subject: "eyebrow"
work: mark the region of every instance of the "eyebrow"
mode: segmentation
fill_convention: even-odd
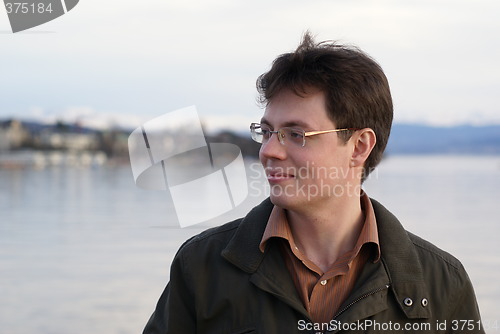
[[[307,128],[311,128],[310,125],[309,125],[303,121],[299,120],[290,120],[281,125],[284,127],[300,127],[305,129]],[[260,122],[262,124],[270,125],[271,127],[271,123],[264,117],[263,117]]]

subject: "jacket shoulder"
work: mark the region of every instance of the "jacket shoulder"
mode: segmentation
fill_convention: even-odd
[[[414,251],[422,265],[445,265],[456,270],[463,270],[463,267],[459,260],[447,252],[439,248],[430,242],[406,230],[396,217],[380,203],[373,199],[371,199],[375,213],[379,230],[379,235],[381,244],[382,252],[387,251],[390,253],[391,257],[395,256],[396,258],[403,259],[411,258]]]
[[[449,253],[443,250],[432,243],[412,233],[407,231],[409,237],[416,249],[420,257],[421,262],[427,262],[434,258],[434,262],[442,262],[442,264],[453,268],[458,271],[464,270],[462,263],[455,257]]]
[[[472,321],[479,321],[480,315],[473,286],[468,274],[461,262],[452,255],[429,242],[407,231],[410,240],[412,241],[418,255],[420,264],[429,293],[429,298],[433,299],[433,312],[436,319],[466,319]]]
[[[241,245],[258,247],[263,232],[273,205],[268,198],[261,203],[252,209],[245,217],[237,219],[222,225],[208,229],[189,239],[179,248],[179,253],[192,249],[207,251],[221,251],[227,247],[229,252],[233,255],[239,253],[234,251]],[[245,246],[245,258],[248,257]]]
[[[273,206],[269,199],[267,199],[252,209],[245,217],[237,219],[223,225],[209,229],[187,240],[179,249],[174,258],[174,262],[181,263],[185,267],[189,267],[195,270],[202,270],[207,266],[225,266],[230,263],[246,272],[253,272],[256,268],[262,259],[263,253],[259,250],[259,246],[268,218]]]
[[[473,301],[474,295],[471,281],[466,270],[460,261],[455,257],[449,253],[441,249],[430,242],[407,231],[409,237],[413,244],[416,251],[427,287],[431,291],[431,295],[440,299],[449,301],[451,306],[466,300]],[[469,296],[465,300],[463,296]]]
[[[178,252],[181,253],[190,249],[198,247],[207,245],[213,243],[220,244],[221,247],[224,247],[234,235],[240,224],[243,218],[240,218],[233,221],[226,223],[225,224],[207,229],[185,241],[180,247]]]

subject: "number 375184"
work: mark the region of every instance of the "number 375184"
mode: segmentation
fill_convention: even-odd
[[[53,9],[52,8],[52,4],[50,3],[46,5],[43,3],[29,3],[15,2],[9,3],[8,1],[5,5],[8,14],[14,13],[17,14],[29,14],[27,13],[35,14],[52,13]]]

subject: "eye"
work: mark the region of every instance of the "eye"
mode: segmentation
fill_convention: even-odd
[[[290,128],[288,132],[291,139],[298,140],[302,140],[304,133],[305,132],[299,129],[296,129]]]
[[[304,138],[304,132],[302,129],[292,128],[285,128],[284,127],[283,132],[287,140],[301,146],[303,146]]]
[[[261,125],[260,130],[261,134],[265,137],[268,137],[270,135],[270,131],[271,131],[269,127],[264,125]]]

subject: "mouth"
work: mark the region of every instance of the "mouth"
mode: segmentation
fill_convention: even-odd
[[[278,183],[293,179],[296,177],[293,174],[285,173],[281,171],[274,171],[270,170],[272,171],[268,171],[267,175],[267,179],[269,183]]]

